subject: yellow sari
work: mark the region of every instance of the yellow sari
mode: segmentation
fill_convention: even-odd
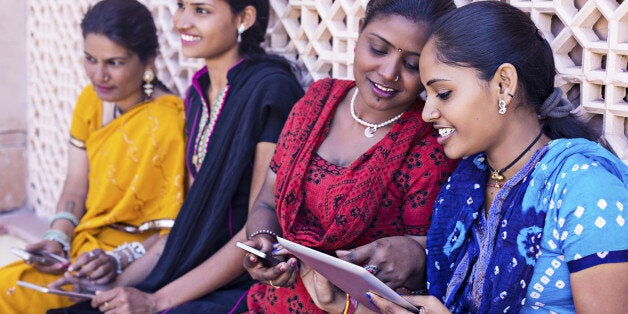
[[[167,233],[170,229],[155,229],[140,233],[129,233],[110,227],[115,224],[139,227],[143,223],[156,220],[174,220],[181,206],[185,194],[184,127],[183,101],[176,96],[166,95],[134,107],[102,127],[102,103],[91,86],[87,86],[79,97],[75,108],[70,132],[73,144],[78,145],[84,144],[89,160],[89,189],[86,200],[86,212],[75,229],[69,257],[74,260],[82,253],[98,248],[108,251],[126,242],[141,241],[157,232]],[[67,297],[52,295],[17,286],[15,281],[22,280],[45,286],[57,279],[57,275],[41,273],[31,266],[19,261],[0,268],[0,313],[43,313],[48,309],[68,306],[72,304]]]

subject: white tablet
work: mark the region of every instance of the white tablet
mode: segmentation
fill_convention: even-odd
[[[21,281],[17,280],[17,285],[39,291],[43,293],[53,294],[71,297],[89,299],[95,298],[95,295],[90,293],[82,293],[74,292],[63,290],[52,289],[34,284],[29,282]]]
[[[339,288],[350,295],[364,306],[374,311],[379,311],[376,307],[371,304],[366,296],[366,292],[371,292],[387,299],[401,306],[414,313],[419,313],[419,309],[414,306],[392,289],[362,267],[304,246],[298,244],[277,236],[278,242],[286,249],[326,278]]]

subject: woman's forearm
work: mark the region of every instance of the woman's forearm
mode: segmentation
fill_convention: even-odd
[[[146,279],[157,263],[164,249],[168,237],[164,236],[159,238],[146,252],[143,256],[132,263],[117,277],[113,285],[117,287],[128,286],[133,286]]]
[[[246,237],[243,228],[226,244],[217,252],[201,264],[181,277],[173,281],[156,292],[155,295],[158,302],[157,308],[160,311],[173,307],[198,298],[214,291],[224,286],[235,279],[244,272],[242,261],[243,261],[245,253],[234,244],[238,241],[245,241]]]

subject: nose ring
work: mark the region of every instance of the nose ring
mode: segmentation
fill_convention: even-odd
[[[399,81],[400,77],[399,75],[396,75],[394,79],[395,82]]]

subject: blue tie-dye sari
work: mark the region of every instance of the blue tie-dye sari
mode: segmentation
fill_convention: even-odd
[[[582,139],[559,139],[552,142],[536,152],[532,158],[497,194],[486,218],[484,199],[488,173],[484,154],[480,154],[465,158],[460,164],[441,191],[434,206],[433,220],[428,234],[427,247],[428,254],[427,258],[428,284],[430,294],[442,300],[452,312],[518,312],[525,301],[527,289],[539,256],[541,240],[548,210],[561,206],[568,207],[574,204],[561,204],[564,190],[553,188],[565,179],[565,161],[575,155],[584,156],[596,166],[602,167],[626,185],[628,181],[628,167],[619,159],[595,143]],[[570,193],[579,193],[586,195],[588,191],[578,191],[578,184],[570,186]],[[626,188],[607,192],[626,194]],[[586,178],[595,182],[596,177]]]

